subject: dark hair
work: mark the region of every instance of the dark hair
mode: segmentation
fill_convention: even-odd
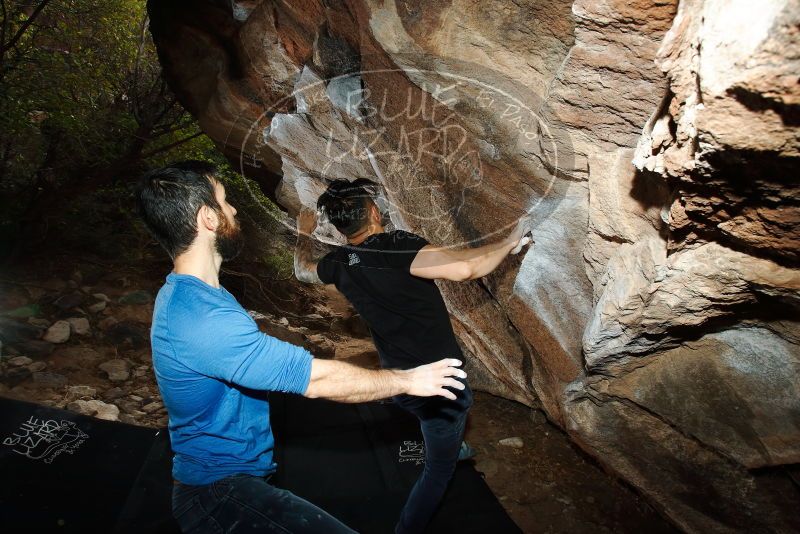
[[[188,249],[197,236],[197,214],[201,207],[205,205],[219,212],[221,208],[214,195],[214,180],[217,170],[213,164],[203,161],[191,160],[176,163],[150,171],[141,178],[136,191],[136,196],[141,216],[154,237],[166,250],[173,259]]]
[[[367,179],[360,178],[352,182],[344,180],[335,180],[329,184],[328,188],[318,199],[317,208],[324,212],[330,222],[342,233],[346,236],[352,236],[365,225],[368,219],[368,209],[372,201],[373,194],[370,190],[370,186],[375,185]]]

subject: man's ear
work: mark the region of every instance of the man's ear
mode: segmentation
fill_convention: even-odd
[[[370,206],[371,219],[376,222],[380,224],[382,220],[382,216],[380,211],[376,203],[373,201]]]
[[[219,223],[217,212],[204,204],[198,211],[197,222],[198,228],[203,227],[212,232],[215,232]]]

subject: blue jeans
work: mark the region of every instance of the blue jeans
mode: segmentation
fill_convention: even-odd
[[[467,415],[474,398],[468,384],[463,391],[457,392],[458,399],[453,401],[440,397],[425,398],[404,396],[395,397],[396,403],[419,418],[425,445],[425,465],[423,471],[411,491],[395,528],[396,534],[419,534],[423,532],[440,503],[455,469],[464,433]]]
[[[271,486],[265,478],[237,473],[208,485],[196,486],[178,484],[173,488],[172,513],[184,533],[247,533],[256,532],[291,533],[311,533],[352,534],[356,532],[321,509],[286,490]]]

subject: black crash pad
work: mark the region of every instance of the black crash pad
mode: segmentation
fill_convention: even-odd
[[[342,404],[289,395],[270,396],[273,428],[277,444],[275,457],[279,467],[274,482],[326,510],[352,528],[363,533],[391,533],[410,489],[423,469],[423,441],[417,419],[395,405],[382,403]],[[519,529],[508,516],[481,476],[470,461],[459,463],[443,503],[428,528],[429,533],[491,534],[518,533]]]
[[[0,471],[4,480],[0,491],[0,524],[5,532],[98,532],[171,534],[179,531],[170,515],[171,457],[167,431],[99,420],[34,404],[0,398]],[[275,458],[280,468],[271,481],[322,507],[360,533],[390,533],[410,489],[422,469],[422,440],[416,420],[395,405],[376,403],[349,405],[274,393],[270,395],[273,428],[277,443]],[[469,461],[458,465],[452,484],[428,531],[432,533],[508,533],[519,531]]]
[[[179,532],[170,514],[170,496],[172,481],[169,470],[171,455],[166,431],[114,422],[110,422],[30,403],[0,398],[0,471],[3,483],[0,487],[0,523],[4,532],[146,532],[162,534]]]

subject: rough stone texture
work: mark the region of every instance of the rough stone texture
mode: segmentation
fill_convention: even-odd
[[[522,439],[518,437],[509,437],[511,438],[506,438],[499,440],[498,444],[505,446],[516,448],[524,448],[524,443]]]
[[[95,417],[102,420],[119,421],[120,410],[115,404],[108,404],[98,400],[84,400],[78,399],[67,404],[67,409],[81,414]]]
[[[652,116],[638,145],[636,165],[666,176],[678,188],[670,209],[671,249],[682,249],[699,240],[715,239],[747,252],[795,264],[800,258],[800,186],[796,177],[800,175],[800,87],[796,81],[800,62],[800,35],[797,3],[789,2],[752,3],[745,1],[693,0],[682,2],[674,25],[667,35],[655,61],[669,77],[669,90],[660,109]]]
[[[146,404],[142,407],[142,411],[146,413],[154,413],[163,408],[164,407],[162,403],[160,402],[153,402]]]
[[[33,360],[27,357],[23,356],[19,356],[17,357],[13,357],[8,360],[8,365],[16,367],[27,366],[33,362]]]
[[[72,318],[68,318],[67,321],[70,325],[72,332],[79,335],[86,335],[90,333],[90,324],[87,318],[83,317],[74,317]]]
[[[377,182],[393,226],[418,232],[438,245],[475,246],[503,236],[522,214],[529,213],[535,246],[476,283],[439,283],[465,354],[473,386],[543,409],[587,451],[639,489],[680,527],[692,531],[797,531],[798,487],[789,480],[798,462],[800,327],[794,320],[800,315],[800,164],[800,84],[800,6],[788,0],[761,3],[742,0],[572,0],[505,2],[354,0],[339,2],[173,2],[150,0],[151,28],[170,84],[210,136],[240,169],[293,216],[302,206],[311,206],[330,179],[363,177]],[[315,235],[334,244],[339,238],[323,220]]]
[[[663,97],[664,78],[653,61],[663,35],[671,26],[677,2],[669,0],[609,0],[602,2],[591,0],[576,0],[571,7],[575,22],[575,43],[562,65],[558,76],[554,79],[542,111],[543,118],[557,130],[566,129],[573,143],[576,155],[574,168],[562,170],[576,177],[585,176],[589,171],[590,158],[602,148],[604,152],[611,152],[620,147],[629,148],[635,145],[645,121]]]
[[[27,366],[28,370],[32,373],[36,373],[37,372],[42,371],[47,368],[47,363],[42,361],[38,361],[38,362],[31,363],[31,364]]]
[[[748,468],[800,463],[800,413],[797,409],[797,399],[800,395],[800,363],[793,352],[793,345],[765,328],[750,327],[733,329],[709,335],[667,352],[647,366],[634,370],[617,380],[597,384],[604,394],[630,401],[659,416],[698,441]]]
[[[78,385],[74,386],[70,386],[67,393],[75,398],[86,397],[91,397],[96,396],[97,392],[96,388],[84,385]]]
[[[69,340],[71,331],[70,322],[63,320],[59,320],[49,327],[45,333],[43,340],[50,343],[55,343],[57,344],[64,343]]]
[[[127,361],[120,359],[113,359],[100,364],[99,367],[102,371],[106,372],[110,381],[115,382],[128,380],[130,376],[130,365]]]
[[[631,164],[634,150],[622,148],[611,152],[594,154],[590,161],[589,188],[589,225],[584,252],[587,274],[593,285],[595,302],[602,294],[608,280],[604,273],[609,262],[622,244],[632,244],[647,238],[659,238],[664,225],[660,214],[668,194],[667,185],[661,180],[638,172]]]
[[[667,257],[663,243],[653,238],[621,247],[622,254],[614,257],[607,267],[605,289],[595,308],[595,312],[584,334],[584,353],[588,369],[607,371],[616,358],[625,359],[635,354],[646,353],[665,345],[679,342],[688,332],[696,331],[714,320],[728,317],[744,305],[756,308],[759,298],[777,298],[791,307],[800,306],[800,271],[784,267],[769,260],[756,258],[730,249],[713,242]]]
[[[690,532],[796,532],[800,526],[797,514],[797,488],[783,472],[766,470],[751,472],[666,421],[657,413],[652,413],[624,399],[597,393],[593,387],[575,383],[576,395],[569,399],[570,407],[567,428],[581,446],[594,452],[603,464],[652,497],[659,507],[680,527]]]

